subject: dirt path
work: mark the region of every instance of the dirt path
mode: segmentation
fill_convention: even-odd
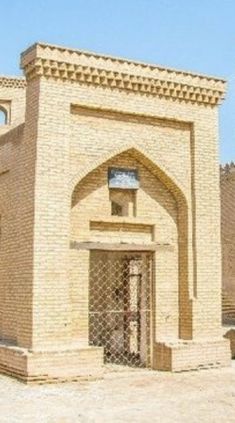
[[[117,373],[107,373],[104,380],[92,382],[59,384],[55,385],[27,386],[7,377],[0,376],[0,423],[105,423],[128,422],[137,423],[141,422],[186,423],[226,423],[235,422],[235,360],[231,368],[174,374],[142,370],[138,371]]]

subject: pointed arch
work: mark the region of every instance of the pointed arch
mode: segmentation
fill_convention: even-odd
[[[163,165],[160,166],[149,157],[147,152],[142,149],[131,146],[127,148],[118,148],[109,152],[105,155],[99,157],[87,165],[81,168],[79,172],[73,177],[69,184],[70,186],[70,191],[72,194],[76,186],[86,177],[93,171],[108,161],[115,158],[115,156],[125,153],[129,154],[143,164],[165,185],[175,198],[178,203],[183,204],[187,207],[187,201],[183,191],[183,188],[173,175],[170,175],[169,170],[164,169]]]
[[[133,146],[128,146],[128,148],[119,148],[99,157],[87,166],[84,166],[73,178],[70,182],[70,186],[71,198],[73,198],[73,194],[79,191],[80,188],[93,171],[98,169],[108,162],[114,160],[123,154],[127,154],[141,163],[161,182],[172,195],[176,201],[177,207],[178,244],[178,254],[179,272],[178,276],[179,284],[179,295],[178,299],[179,307],[179,324],[178,328],[179,332],[179,338],[186,339],[192,339],[192,302],[190,298],[189,287],[189,260],[188,256],[189,252],[189,228],[188,203],[182,186],[176,179],[169,170],[164,168],[164,165],[160,165],[152,160],[147,151]]]

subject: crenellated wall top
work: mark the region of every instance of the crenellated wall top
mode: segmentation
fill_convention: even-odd
[[[0,88],[4,87],[5,88],[21,88],[25,89],[26,85],[26,80],[24,77],[2,76],[0,74]]]

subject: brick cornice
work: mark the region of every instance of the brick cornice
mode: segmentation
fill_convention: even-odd
[[[26,79],[22,77],[23,78],[17,77],[0,76],[0,87],[13,88],[23,88],[23,90],[26,86]]]
[[[106,56],[39,43],[34,45],[24,52],[21,57],[21,65],[28,81],[41,76],[56,79],[67,80],[84,84],[89,84],[117,89],[142,93],[165,98],[170,98],[190,102],[203,104],[217,105],[224,97],[226,85],[224,80],[216,78],[152,65]]]

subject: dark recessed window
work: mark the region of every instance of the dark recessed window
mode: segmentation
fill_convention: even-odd
[[[109,192],[110,199],[111,205],[111,215],[116,216],[136,216],[136,190],[118,189],[110,189]]]
[[[123,207],[117,203],[113,201],[112,200],[111,207],[111,214],[115,216],[122,216],[123,214]]]

